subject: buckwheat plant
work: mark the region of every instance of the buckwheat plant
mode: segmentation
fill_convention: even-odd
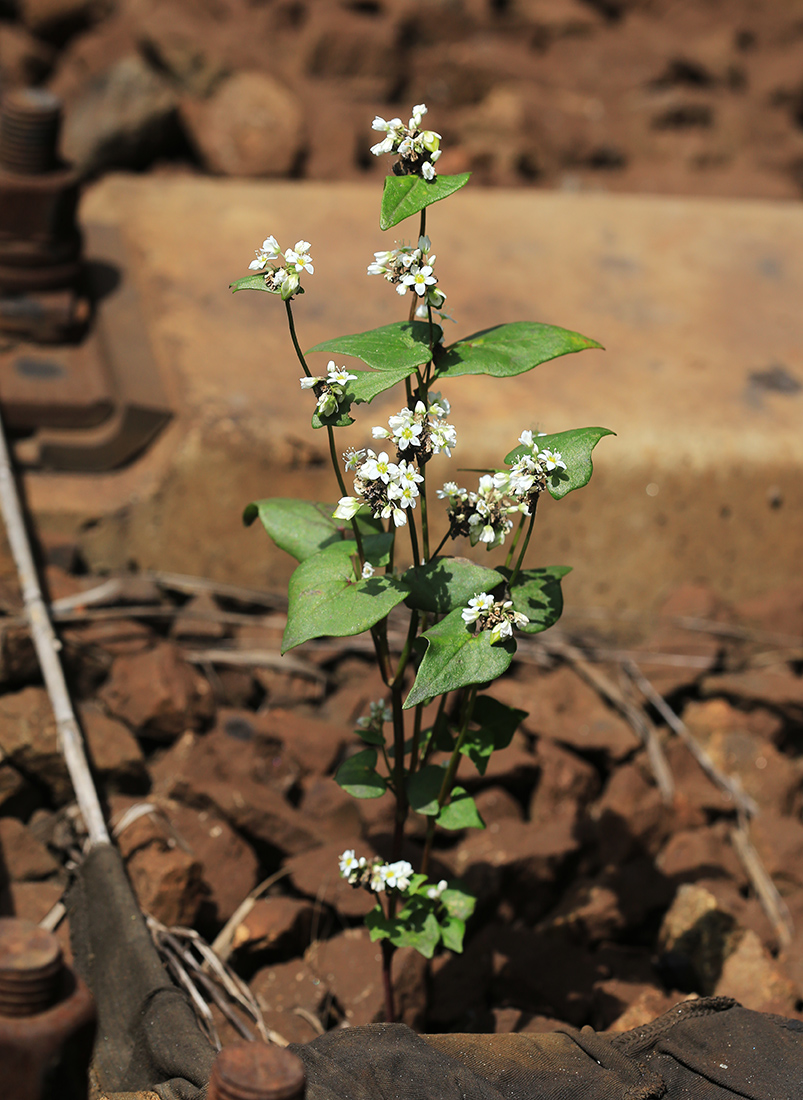
[[[523,430],[497,469],[482,471],[475,488],[447,481],[430,490],[441,455],[450,456],[459,443],[445,391],[465,375],[517,376],[551,359],[601,345],[575,332],[536,322],[505,323],[446,344],[442,325],[446,295],[439,283],[426,221],[427,208],[466,185],[469,174],[438,176],[441,135],[422,127],[426,106],[416,105],[409,120],[374,118],[373,129],[385,135],[370,151],[397,158],[384,184],[379,224],[385,231],[418,214],[418,230],[412,242],[375,252],[367,274],[384,278],[409,305],[408,318],[368,332],[325,341],[306,352],[329,356],[325,374],[312,374],[296,334],[292,306],[315,271],[307,240],[283,251],[275,237],[268,236],[249,265],[252,273],[232,284],[232,290],[252,289],[278,295],[285,305],[291,340],[302,370],[301,397],[309,401],[313,429],[326,431],[340,498],[336,505],[272,497],[246,506],[245,523],[260,519],[271,538],[300,563],[291,577],[283,652],[312,639],[369,632],[387,695],[373,703],[355,731],[366,747],[343,760],[335,776],[341,787],[360,800],[390,795],[395,801],[395,826],[389,860],[347,849],[340,857],[339,873],[355,887],[371,892],[377,903],[366,919],[372,940],[382,940],[387,1019],[394,1019],[390,961],[397,946],[410,945],[429,958],[439,946],[459,952],[475,900],[458,881],[431,880],[430,868],[435,831],[484,827],[473,798],[456,780],[460,759],[466,756],[482,776],[493,751],[507,747],[525,714],[494,699],[487,687],[511,665],[518,633],[535,634],[555,624],[562,611],[561,580],[568,566],[525,567],[539,499],[544,492],[559,500],[589,482],[592,450],[608,429],[591,427],[546,434]],[[396,386],[402,390],[397,412],[346,448],[334,435],[353,424],[352,411]],[[455,539],[505,551],[504,564],[492,569],[443,551]],[[425,840],[416,869],[402,857],[405,824],[411,811],[426,818]],[[392,643],[387,625],[390,614],[407,616],[401,644]],[[412,565],[403,565],[396,541],[409,538]],[[341,365],[341,355],[363,362],[362,370]],[[435,499],[442,515],[433,520]]]

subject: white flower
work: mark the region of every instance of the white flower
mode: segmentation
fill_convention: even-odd
[[[451,481],[444,483],[442,489],[437,490],[436,495],[441,499],[447,499],[453,495],[455,495],[459,492],[459,488],[455,482]]]
[[[451,425],[446,423],[436,424],[431,425],[430,434],[430,440],[432,444],[433,453],[439,453],[443,451],[451,458],[451,449],[457,445],[456,429]]]
[[[330,416],[336,413],[338,409],[337,395],[331,391],[328,390],[319,396],[316,405],[319,416]]]
[[[386,865],[380,864],[376,864],[372,871],[370,881],[370,889],[378,894],[385,891],[386,879],[387,869]]]
[[[333,518],[351,520],[356,514],[363,503],[361,499],[347,496],[340,499],[336,508],[333,514]]]
[[[538,455],[539,461],[543,462],[547,471],[551,472],[557,469],[566,469],[566,463],[562,460],[562,456],[560,452],[548,449],[544,449]]]
[[[298,271],[287,268],[278,268],[274,275],[274,283],[279,283],[282,298],[285,300],[289,299],[299,287],[300,280]]]
[[[368,480],[380,480],[386,485],[397,476],[399,468],[395,463],[390,462],[387,452],[380,452],[378,456],[369,450],[368,457],[359,470],[359,475]]]
[[[407,517],[404,509],[393,504],[392,500],[390,500],[382,509],[380,514],[381,518],[387,519],[392,517],[395,526],[400,527],[407,524]]]
[[[354,470],[365,460],[365,454],[364,450],[351,448],[343,453],[344,467],[347,472]]]
[[[528,624],[530,620],[526,615],[515,610],[512,614],[512,624],[520,628]]]
[[[415,129],[419,128],[423,117],[429,111],[424,103],[412,106],[412,117],[409,122],[409,129]]]
[[[422,164],[421,170],[421,174],[424,179],[428,181],[432,181],[436,175],[435,169],[432,163],[427,161]]]
[[[350,849],[343,852],[339,859],[339,867],[341,876],[346,879],[351,883],[355,883],[360,871],[366,866],[366,861],[364,857],[356,858],[354,849]]]
[[[475,622],[481,615],[487,613],[493,608],[494,602],[493,597],[483,592],[477,594],[469,600],[468,605],[462,612],[461,615],[465,623],[468,624]]]
[[[349,381],[353,380],[357,380],[357,376],[348,372],[346,367],[336,368],[334,361],[330,361],[328,365],[328,375],[326,380],[329,384],[344,385]]]
[[[506,619],[501,622],[496,624],[491,631],[489,641],[491,645],[505,638],[512,636],[512,626],[510,620]]]
[[[374,576],[375,572],[374,566],[369,562],[365,562],[362,568],[361,575],[361,579],[367,580]]]
[[[417,267],[411,268],[410,272],[401,279],[402,284],[413,288],[419,297],[425,294],[427,287],[435,284],[437,280],[430,265],[425,265],[422,267]]]
[[[418,495],[417,484],[423,482],[423,477],[412,463],[402,460],[397,467],[399,484],[403,486],[408,485],[414,489],[416,495]]]
[[[413,869],[410,863],[404,859],[385,866],[385,884],[390,889],[406,890],[410,883],[410,880],[413,874]]]
[[[389,438],[391,433],[386,429],[381,426],[372,426],[372,437],[375,439],[384,439]]]
[[[318,383],[324,381],[324,379],[320,377],[309,377],[305,376],[305,377],[300,378],[300,385],[302,390],[311,389]]]
[[[444,891],[448,888],[448,884],[446,880],[440,880],[437,885],[429,887],[427,890],[427,897],[431,900],[436,900],[440,898]]]
[[[519,443],[523,444],[524,446],[531,447],[533,446],[533,432],[530,430],[524,430],[519,437]]]
[[[306,269],[311,275],[314,271],[312,260],[308,252],[310,246],[309,242],[301,240],[296,243],[294,249],[287,249],[284,255],[285,263],[295,268],[298,274]]]

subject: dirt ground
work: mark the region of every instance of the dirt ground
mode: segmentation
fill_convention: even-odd
[[[440,835],[433,874],[466,882],[479,898],[462,956],[444,950],[429,963],[410,949],[399,950],[393,967],[400,1019],[424,1031],[545,1031],[566,1023],[619,1031],[645,1022],[685,997],[713,993],[732,996],[749,1007],[803,1018],[803,762],[803,590],[788,590],[733,608],[699,585],[678,588],[654,622],[584,623],[569,616],[545,636],[523,641],[511,670],[488,694],[528,712],[510,747],[494,755],[484,778],[466,760],[459,777],[476,798],[487,828]],[[197,928],[248,983],[269,1028],[290,1041],[306,1041],[324,1029],[383,1019],[378,951],[360,925],[372,899],[338,879],[337,856],[347,848],[388,857],[393,818],[389,798],[356,802],[332,778],[340,760],[363,745],[353,732],[356,720],[384,690],[358,638],[305,644],[291,666],[277,654],[284,618],[280,599],[167,574],[120,576],[117,591],[92,592],[100,579],[83,573],[73,547],[51,538],[46,573],[64,641],[64,657],[108,812],[141,905],[160,923]],[[72,798],[45,692],[37,677],[29,641],[18,624],[19,600],[10,581],[3,587],[3,760],[0,766],[0,840],[4,864],[2,912],[40,921],[63,894],[65,857],[77,854]],[[404,855],[415,863],[423,840],[423,818],[412,816]],[[639,669],[672,712],[656,710],[631,677]],[[223,1042],[239,1035],[233,1020],[213,1008]],[[229,1014],[255,1031],[236,1004]]]
[[[472,169],[476,182],[497,185],[787,199],[799,198],[803,182],[803,4],[798,0],[203,0],[6,0],[0,4],[0,78],[5,88],[32,82],[57,90],[66,102],[65,151],[92,174],[118,168],[206,171],[219,174],[324,179],[357,179],[387,170],[368,151],[374,114],[407,116],[413,103],[427,102],[430,125],[444,135],[443,173]]]

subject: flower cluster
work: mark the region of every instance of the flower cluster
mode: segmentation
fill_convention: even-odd
[[[304,293],[299,283],[303,270],[313,274],[314,269],[309,250],[310,246],[309,242],[301,240],[296,243],[293,249],[287,249],[283,254],[275,237],[270,236],[264,240],[261,248],[256,250],[256,259],[249,264],[249,270],[263,272],[266,285],[271,292],[280,294],[283,300],[288,300],[298,293]]]
[[[385,863],[378,857],[368,860],[364,857],[356,857],[354,850],[350,849],[343,852],[339,859],[340,875],[352,885],[365,888],[375,893],[381,893],[387,890],[395,890],[402,894],[408,889],[414,872],[410,863],[404,859],[391,863]]]
[[[464,622],[468,625],[476,623],[478,632],[491,630],[490,645],[499,641],[512,636],[512,628],[525,626],[529,621],[528,616],[514,610],[512,601],[495,601],[493,596],[483,592],[477,594],[469,600],[468,605],[461,613]]]
[[[369,714],[358,718],[356,722],[358,729],[375,732],[381,734],[385,723],[392,721],[393,716],[391,710],[383,700],[378,700],[369,704]],[[372,572],[368,575],[373,575],[373,567],[371,567]],[[366,567],[370,564],[366,562]]]
[[[374,253],[375,260],[367,266],[368,275],[382,275],[387,281],[396,286],[397,293],[403,297],[410,289],[421,299],[416,308],[416,316],[427,318],[429,308],[441,310],[446,298],[445,293],[439,289],[433,269],[436,258],[435,254],[430,254],[431,244],[429,237],[423,234],[419,238],[417,247],[401,245],[394,249]]]
[[[426,104],[419,104],[413,107],[412,115],[406,127],[398,117],[386,121],[379,116],[374,117],[372,128],[376,131],[384,132],[385,136],[381,141],[371,147],[371,152],[377,156],[387,153],[396,153],[400,159],[394,166],[394,173],[398,175],[416,174],[428,181],[433,181],[436,175],[435,165],[441,154],[440,145],[441,135],[431,130],[421,130],[422,119],[427,112]]]
[[[509,516],[517,513],[529,516],[534,502],[546,486],[548,477],[567,469],[560,452],[549,449],[540,450],[532,432],[528,430],[521,433],[518,441],[529,449],[514,462],[510,469],[480,477],[477,492],[472,492],[460,487],[454,482],[447,482],[436,494],[447,502],[451,538],[469,537],[472,547],[481,541],[490,549],[503,544],[514,523]]]
[[[396,528],[407,524],[407,509],[415,508],[423,476],[418,469],[433,455],[442,451],[451,457],[451,450],[456,444],[456,432],[453,426],[445,421],[450,409],[449,403],[438,394],[431,394],[428,406],[419,400],[412,411],[406,407],[388,419],[388,428],[373,426],[372,431],[374,439],[390,439],[396,447],[396,461],[392,461],[387,451],[376,452],[371,449],[349,451],[344,455],[345,469],[356,471],[354,486],[355,495],[341,498],[333,514],[334,518],[351,520],[362,505],[368,505],[374,518],[392,519]]]
[[[357,380],[357,376],[348,372],[345,367],[337,368],[333,360],[328,363],[326,377],[305,376],[300,379],[301,389],[313,389],[317,398],[316,410],[319,416],[330,416],[336,414],[339,409],[339,404],[344,394],[344,387],[348,382]]]
[[[376,453],[371,448],[364,451],[352,452],[346,459],[347,470],[359,455],[359,463],[354,483],[355,497],[342,497],[333,514],[334,518],[351,520],[363,504],[367,505],[375,518],[392,519],[396,528],[407,524],[406,508],[416,508],[416,500],[419,495],[418,484],[424,479],[413,463],[402,459],[397,463],[391,461],[387,452]]]
[[[449,402],[438,393],[433,393],[428,396],[428,405],[419,399],[412,410],[406,407],[388,419],[388,429],[378,425],[372,428],[373,439],[391,439],[396,447],[398,456],[415,457],[421,466],[432,454],[445,453],[451,458],[451,449],[457,445],[456,429],[445,420],[451,409]]]

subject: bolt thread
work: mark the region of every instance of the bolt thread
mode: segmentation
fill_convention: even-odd
[[[282,1048],[268,1046],[260,1042],[234,1044],[223,1049],[217,1057],[210,1078],[207,1100],[303,1100],[306,1080],[303,1063],[295,1054]]]
[[[13,91],[4,96],[0,110],[0,167],[8,171],[23,174],[41,174],[56,168],[58,161],[57,152],[61,118],[61,101],[55,94],[39,89],[26,88]]]
[[[57,1001],[63,967],[61,949],[54,935],[29,922],[10,918],[0,919],[0,1016],[15,1017],[36,1015],[52,1006]]]

